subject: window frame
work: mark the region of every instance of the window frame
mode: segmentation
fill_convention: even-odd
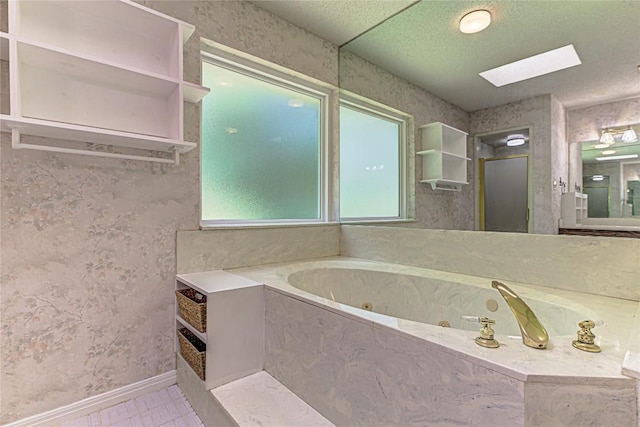
[[[324,225],[338,222],[334,220],[335,214],[330,192],[334,185],[330,181],[330,143],[331,127],[334,120],[330,108],[334,104],[333,99],[337,97],[335,88],[301,74],[267,62],[246,54],[241,56],[238,54],[210,43],[204,45],[201,51],[200,68],[202,73],[203,62],[206,62],[286,89],[295,91],[319,99],[320,103],[319,138],[319,212],[319,218],[311,219],[203,219],[203,202],[202,179],[200,179],[199,204],[199,223],[201,229],[239,227],[253,227],[299,225]],[[200,178],[202,178],[202,150],[203,144],[201,138],[200,149]],[[202,132],[202,109],[200,109],[200,132]]]
[[[398,191],[398,216],[360,217],[343,217],[339,211],[339,222],[341,223],[397,222],[409,220],[409,179],[408,175],[409,153],[409,144],[408,131],[409,127],[412,123],[412,116],[371,100],[343,91],[340,96],[339,107],[344,106],[361,113],[369,115],[399,124],[398,147],[398,166],[399,170]],[[338,164],[339,169],[342,165],[341,158]]]

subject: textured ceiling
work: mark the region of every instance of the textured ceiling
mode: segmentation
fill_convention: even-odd
[[[422,0],[346,45],[346,49],[468,111],[474,111],[552,92],[567,108],[598,104],[640,95],[640,0],[540,1],[442,1]],[[353,36],[365,32],[365,27],[392,15],[412,2],[354,0],[332,1],[292,1],[253,1],[258,5],[289,21],[339,45]],[[497,88],[479,76],[479,72],[563,46],[573,44],[582,61],[582,65],[525,81]],[[466,13],[477,8],[490,10],[494,22],[489,28],[477,34],[461,34],[457,27],[460,18]]]
[[[252,3],[314,34],[339,46],[355,38],[376,25],[419,0],[253,0]]]

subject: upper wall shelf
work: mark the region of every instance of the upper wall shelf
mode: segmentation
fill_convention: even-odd
[[[429,183],[433,189],[456,191],[460,191],[463,184],[467,184],[467,163],[470,159],[466,157],[467,145],[467,133],[439,122],[435,122],[421,127],[422,150],[415,153],[422,157],[422,178],[419,182]]]
[[[184,141],[184,121],[183,102],[198,103],[209,89],[183,80],[183,44],[195,30],[193,26],[126,0],[90,2],[52,0],[39,2],[9,0],[9,34],[0,33],[1,44],[9,62],[10,82],[10,112],[1,116],[2,122],[1,131],[11,131],[13,147],[97,155],[97,152],[20,143],[22,134],[156,151],[170,151],[176,153],[174,160],[152,156],[129,156],[134,159],[178,163],[178,155],[196,147],[195,143]]]

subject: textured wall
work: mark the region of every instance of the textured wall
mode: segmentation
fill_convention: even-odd
[[[1,221],[2,283],[1,287],[2,317],[2,422],[41,412],[174,369],[172,322],[175,230],[197,225],[196,193],[198,176],[187,172],[198,168],[196,155],[186,155],[179,167],[151,165],[145,162],[122,161],[67,155],[55,156],[41,152],[12,150],[6,134],[2,134],[2,212]]]
[[[346,51],[340,51],[340,88],[387,105],[411,115],[415,117],[415,151],[422,149],[418,127],[426,124],[439,121],[464,131],[469,131],[469,114],[463,110],[400,78]],[[409,167],[414,169],[416,184],[415,206],[416,218],[422,227],[450,229],[474,229],[473,193],[473,185],[464,185],[462,192],[455,192],[432,190],[430,185],[418,183],[422,175],[422,163],[420,157]],[[473,181],[473,169],[469,162],[467,177],[469,183]],[[472,157],[472,145],[468,143],[467,156]]]
[[[571,109],[567,111],[567,141],[570,143],[599,140],[603,127],[615,127],[640,123],[640,97],[630,99],[580,108]]]
[[[64,405],[175,369],[173,334],[173,294],[175,269],[176,231],[198,228],[199,180],[199,153],[197,149],[181,157],[181,166],[162,166],[141,162],[12,150],[5,133],[0,147],[2,188],[0,224],[2,237],[1,294],[1,424]],[[199,36],[206,37],[331,83],[337,83],[337,49],[338,48],[246,2],[165,1],[142,3],[196,25],[197,31],[187,45],[185,55],[185,78],[192,81],[199,80]],[[186,105],[187,140],[199,141],[199,109]],[[8,95],[7,79],[2,78],[1,103],[4,113]],[[25,142],[40,140],[26,137]]]
[[[551,180],[559,178],[552,176],[552,166],[551,157],[556,154],[551,151],[559,144],[559,137],[556,131],[552,133],[552,104],[555,110],[559,108],[551,95],[545,95],[496,107],[480,110],[470,114],[470,132],[474,134],[490,132],[516,128],[531,127],[530,140],[530,189],[531,193],[529,197],[531,213],[530,220],[530,231],[534,233],[551,234],[557,233],[559,207],[554,206],[559,203],[559,187],[554,191]],[[553,121],[561,120],[559,112],[554,115]],[[554,124],[554,131],[560,127]],[[564,182],[568,177],[563,177]]]
[[[568,151],[568,145],[566,137],[566,110],[563,105],[559,102],[555,96],[551,95],[550,100],[551,150],[549,154],[551,169],[551,180],[554,180],[566,182],[566,191],[574,191],[573,184],[569,181],[569,173],[568,166],[569,162]],[[562,190],[559,186],[555,188],[551,188],[550,213],[551,217],[549,221],[553,221],[555,233],[561,214],[561,200]]]

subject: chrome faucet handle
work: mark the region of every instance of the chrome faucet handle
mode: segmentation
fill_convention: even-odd
[[[572,346],[580,350],[590,352],[596,353],[601,352],[601,348],[594,343],[596,335],[590,330],[596,326],[596,322],[592,320],[584,320],[577,325],[582,328],[576,332],[579,339],[572,341]]]
[[[499,343],[494,337],[495,332],[491,326],[496,323],[494,319],[491,319],[487,317],[477,317],[478,321],[482,326],[480,332],[480,336],[475,338],[475,343],[482,347],[491,348],[499,348]]]

